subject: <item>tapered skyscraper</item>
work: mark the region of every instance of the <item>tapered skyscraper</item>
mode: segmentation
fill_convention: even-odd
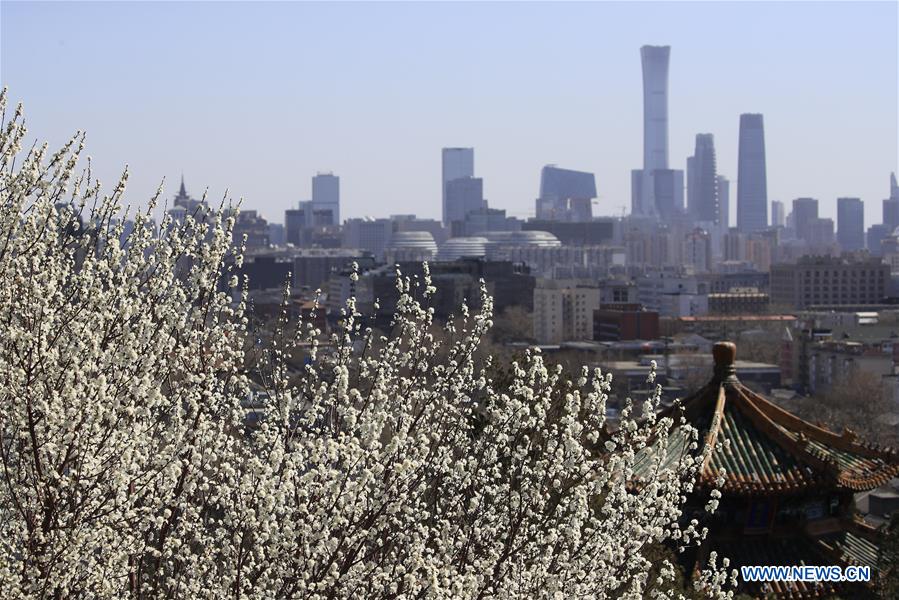
[[[654,193],[655,185],[653,180],[655,172],[668,170],[668,75],[670,46],[642,46],[641,51],[643,82],[643,112],[644,139],[643,168],[632,172],[632,213],[640,215],[658,215]]]
[[[749,233],[766,229],[768,225],[767,212],[767,193],[765,148],[763,118],[762,114],[742,114],[740,119],[737,192],[737,227],[741,232]]]

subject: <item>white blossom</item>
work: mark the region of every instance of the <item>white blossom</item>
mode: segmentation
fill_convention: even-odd
[[[417,598],[636,598],[676,576],[668,563],[651,579],[647,548],[663,543],[695,544],[704,537],[697,521],[680,528],[682,504],[702,462],[680,455],[674,472],[664,471],[673,423],[650,410],[638,422],[625,407],[620,428],[610,435],[604,419],[611,376],[585,370],[570,383],[535,350],[513,365],[502,384],[474,352],[492,324],[492,302],[482,282],[481,309],[461,306],[458,318],[438,332],[428,302],[434,291],[429,272],[417,283],[397,273],[399,300],[390,338],[366,329],[352,299],[331,345],[311,323],[300,323],[288,336],[286,310],[275,334],[252,366],[263,382],[257,427],[247,428],[248,349],[256,346],[248,329],[246,289],[232,302],[235,276],[222,278],[232,249],[233,212],[225,208],[179,224],[166,219],[158,238],[148,223],[161,187],[145,212],[134,214],[134,229],[123,246],[111,220],[121,214],[127,173],[105,197],[89,168],[77,171],[84,137],[80,132],[55,155],[38,145],[20,156],[25,131],[20,110],[0,128],[0,285],[2,420],[0,424],[0,596],[20,598]],[[710,596],[726,596],[727,575],[711,566],[699,583]],[[308,348],[312,363],[293,371],[287,358],[298,347]]]

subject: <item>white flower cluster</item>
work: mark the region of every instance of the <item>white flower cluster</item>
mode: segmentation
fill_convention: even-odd
[[[275,336],[264,366],[267,397],[257,426],[248,430],[242,401],[248,396],[246,289],[239,304],[231,303],[230,215],[223,209],[178,225],[165,221],[158,237],[147,222],[159,192],[123,244],[118,214],[127,176],[105,197],[88,169],[76,171],[83,140],[80,134],[55,155],[36,147],[15,165],[25,131],[19,112],[0,130],[0,319],[2,323],[0,441],[0,596],[38,598],[575,598],[641,597],[661,594],[646,549],[664,542],[693,544],[702,534],[678,526],[684,498],[692,489],[699,462],[668,436],[673,424],[649,411],[638,421],[625,409],[620,430],[609,436],[603,426],[610,376],[585,370],[573,384],[532,352],[507,372],[472,358],[491,321],[491,300],[483,289],[483,309],[467,310],[441,333],[427,304],[434,291],[428,273],[418,285],[398,275],[400,296],[391,337],[378,337],[363,325],[351,299],[329,351],[318,346],[322,333],[306,322],[292,339]],[[286,359],[298,342],[308,343],[313,360],[299,378],[292,376]],[[721,579],[710,571],[705,580],[709,595],[726,596]],[[653,465],[638,487],[632,487],[637,461]],[[673,580],[674,567],[666,562],[657,579]]]

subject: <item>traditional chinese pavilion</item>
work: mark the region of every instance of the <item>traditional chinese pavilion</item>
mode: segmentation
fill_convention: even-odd
[[[853,516],[853,494],[879,487],[899,474],[899,453],[862,442],[848,429],[840,435],[798,418],[740,383],[734,368],[736,346],[724,341],[714,346],[715,370],[710,382],[667,412],[681,411],[686,421],[696,427],[705,443],[717,446],[703,465],[694,506],[686,516],[700,519],[709,529],[709,535],[699,551],[689,559],[696,565],[704,564],[710,551],[730,559],[732,568],[755,565],[847,565],[870,566],[873,582],[878,551],[878,532]],[[738,591],[749,594],[791,598],[822,597],[841,591],[855,597],[865,586],[855,583],[839,590],[834,584],[802,583],[770,583],[753,585],[741,581]],[[720,476],[724,482],[718,510],[711,517],[701,508]],[[685,440],[675,432],[671,440]]]

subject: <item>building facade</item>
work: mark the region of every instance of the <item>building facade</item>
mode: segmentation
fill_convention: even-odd
[[[815,306],[862,306],[882,303],[885,297],[890,276],[890,267],[876,258],[865,258],[818,256],[802,257],[796,264],[772,264],[770,275],[771,304],[795,309],[803,309]]]
[[[864,248],[864,207],[860,198],[851,198],[845,197],[837,199],[837,240],[843,250],[848,251],[860,250]]]
[[[592,340],[594,332],[593,314],[599,308],[600,290],[595,283],[571,281],[538,279],[535,286],[533,305],[534,335],[539,344],[559,344],[566,341]]]
[[[453,147],[453,148],[442,148],[442,166],[441,189],[442,209],[443,221],[444,225],[449,225],[450,221],[447,203],[447,184],[455,179],[468,178],[474,177],[474,148],[469,148]]]
[[[763,116],[759,114],[741,114],[740,121],[738,155],[737,208],[737,227],[741,232],[748,233],[762,230],[768,227],[767,208],[767,192],[766,161]]]

